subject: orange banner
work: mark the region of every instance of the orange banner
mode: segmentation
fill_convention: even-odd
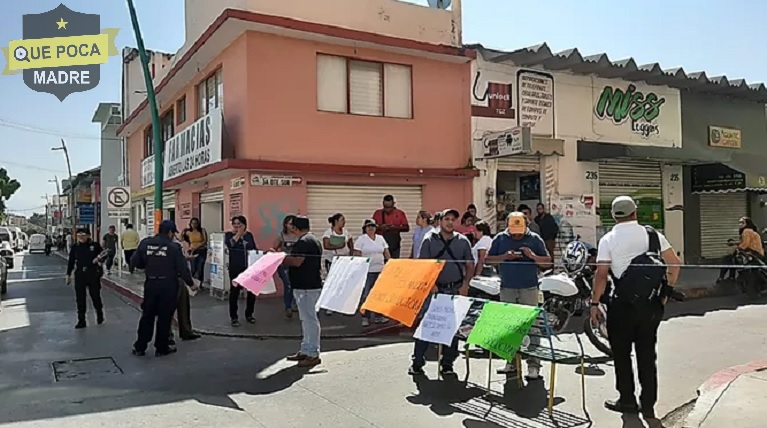
[[[361,309],[363,311],[367,310],[381,314],[404,324],[408,327],[412,326],[425,300],[429,295],[444,265],[444,261],[403,259],[391,259],[385,264],[384,268]]]

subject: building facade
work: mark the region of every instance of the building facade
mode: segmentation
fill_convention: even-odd
[[[117,136],[117,129],[122,122],[121,104],[116,103],[99,103],[91,121],[100,125],[100,164],[101,168],[98,193],[99,197],[99,223],[101,230],[107,230],[109,226],[114,226],[119,230],[119,219],[109,217],[107,206],[107,193],[110,187],[119,186],[122,167],[121,147],[120,140]]]
[[[380,207],[383,195],[392,194],[414,224],[419,209],[464,208],[471,200],[473,170],[470,164],[470,121],[468,93],[471,51],[463,49],[460,38],[460,2],[454,2],[452,10],[440,10],[389,0],[378,0],[381,8],[365,7],[353,0],[332,0],[300,11],[286,3],[251,0],[234,8],[212,2],[187,1],[187,39],[166,76],[157,86],[163,126],[164,162],[164,215],[183,225],[197,216],[209,232],[228,230],[231,216],[244,214],[260,246],[269,249],[280,232],[283,217],[291,213],[308,215],[317,234],[328,228],[327,218],[336,212],[344,213],[349,231],[358,236],[363,220]],[[139,197],[153,184],[151,123],[145,102],[127,117],[119,132],[126,138],[130,189]],[[152,205],[146,202],[133,212],[138,221],[151,218]],[[402,246],[409,249],[409,234]],[[417,32],[413,20],[421,21]]]

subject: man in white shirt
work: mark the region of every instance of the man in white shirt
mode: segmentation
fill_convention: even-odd
[[[616,388],[620,395],[618,400],[604,402],[607,409],[624,413],[638,413],[640,409],[646,419],[655,418],[654,407],[657,400],[657,333],[663,314],[663,309],[666,299],[662,294],[646,299],[629,298],[628,287],[639,283],[644,278],[629,275],[637,264],[634,259],[651,253],[651,232],[637,222],[637,206],[633,199],[627,196],[620,196],[613,199],[611,212],[617,224],[598,242],[597,269],[594,282],[591,317],[595,324],[601,320],[602,313],[599,309],[599,304],[604,296],[609,274],[613,277],[615,290],[611,293],[607,313],[607,326],[610,345],[613,352],[616,381]],[[657,235],[656,250],[660,252],[660,256],[667,267],[666,276],[667,286],[673,286],[678,278],[681,262],[665,237],[660,232],[652,231]],[[636,349],[638,375],[641,386],[640,407],[636,401],[633,367],[631,358],[632,346]],[[659,269],[653,267],[644,269]]]

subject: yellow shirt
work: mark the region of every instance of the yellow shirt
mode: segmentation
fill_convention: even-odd
[[[190,249],[195,250],[201,246],[205,243],[205,237],[201,231],[196,231],[189,230],[185,234],[190,244]]]
[[[138,247],[140,239],[138,234],[135,230],[129,229],[122,233],[121,238],[122,246],[124,250],[134,250]]]
[[[758,233],[751,229],[745,229],[742,234],[740,243],[739,248],[746,250],[751,250],[756,252],[763,256],[764,254],[764,250],[762,241],[761,237]]]

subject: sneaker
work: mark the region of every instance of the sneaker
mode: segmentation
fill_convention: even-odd
[[[540,368],[538,367],[529,366],[528,369],[528,373],[525,377],[526,380],[531,381],[539,380],[541,379],[540,372]]]
[[[293,314],[293,311],[289,308],[285,310],[285,317],[289,319],[292,318]]]
[[[86,322],[83,320],[79,321],[78,322],[74,328],[76,329],[80,329],[88,327],[87,326]]]
[[[440,372],[442,376],[451,376],[456,375],[456,374],[452,366],[444,366],[440,367]]]
[[[421,375],[425,375],[425,373],[422,366],[411,365],[408,370],[408,374],[412,376]]]
[[[239,321],[237,320],[232,320],[231,322],[231,326],[234,327],[239,327],[240,325]]]
[[[299,352],[296,353],[291,355],[290,355],[285,359],[288,361],[301,361],[307,358],[308,358],[308,356]]]
[[[369,327],[370,323],[369,319],[367,318],[363,318],[362,321],[362,327]]]
[[[253,317],[248,317],[247,316],[246,321],[251,324],[255,324],[256,323],[256,319]]]
[[[516,375],[517,371],[516,367],[514,364],[508,363],[503,367],[501,368],[496,371],[497,374],[510,376],[512,375]]]
[[[318,357],[308,357],[307,355],[307,357],[297,362],[297,367],[303,367],[307,368],[316,366],[320,364],[321,364],[321,359]]]

